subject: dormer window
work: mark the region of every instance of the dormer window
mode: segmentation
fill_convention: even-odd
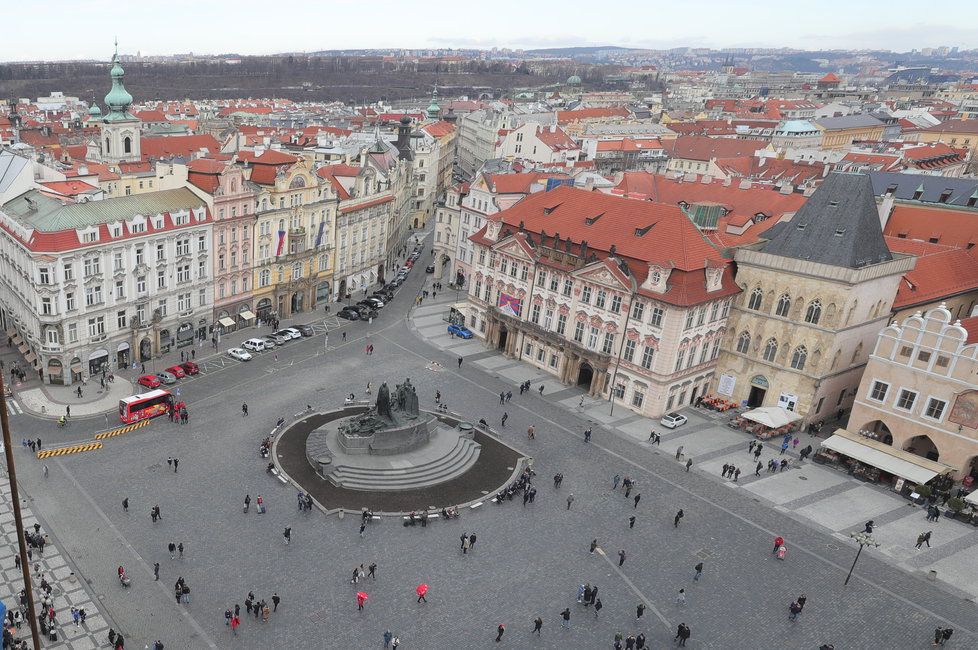
[[[661,272],[657,270],[651,272],[650,277],[650,282],[655,285],[658,285],[661,281]]]

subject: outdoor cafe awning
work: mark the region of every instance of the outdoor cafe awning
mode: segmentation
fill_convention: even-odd
[[[978,506],[978,491],[974,491],[964,497],[965,501],[972,505]]]
[[[954,469],[941,463],[895,448],[882,442],[838,428],[831,437],[821,442],[822,446],[894,475],[918,484],[923,484],[941,474]]]
[[[245,321],[256,319],[256,315],[250,310],[245,310],[238,315]]]
[[[796,413],[787,410],[780,407],[775,406],[773,407],[762,407],[754,409],[743,414],[743,418],[759,423],[769,428],[775,429],[792,423],[802,418]]]
[[[228,317],[224,317],[218,320],[219,324],[227,328],[234,327],[235,325],[235,321]]]

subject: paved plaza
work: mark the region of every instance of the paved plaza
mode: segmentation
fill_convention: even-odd
[[[801,648],[928,647],[936,625],[951,625],[960,648],[978,646],[974,599],[978,593],[978,531],[953,521],[925,522],[923,512],[891,493],[814,464],[755,478],[746,436],[726,427],[724,418],[690,410],[690,423],[670,433],[618,405],[586,398],[540,371],[487,349],[480,341],[449,339],[442,319],[449,302],[410,306],[424,276],[416,272],[378,320],[331,328],[327,347],[321,334],[243,363],[215,363],[180,388],[192,415],[186,427],[163,420],[107,440],[100,450],[39,461],[18,444],[15,450],[23,492],[63,560],[79,577],[70,602],[91,602],[101,627],[124,631],[128,647],[141,648],[159,638],[170,648],[380,648],[385,628],[400,636],[403,648],[611,648],[615,633],[645,633],[652,648],[668,648],[680,621],[691,627],[690,648]],[[466,509],[458,520],[407,529],[394,517],[374,521],[360,538],[359,519],[296,511],[295,490],[266,473],[257,447],[280,417],[299,418],[309,404],[319,411],[337,407],[351,391],[410,376],[424,408],[432,408],[436,389],[452,411],[472,422],[484,417],[498,436],[534,462],[538,492],[535,503],[507,502]],[[15,438],[43,436],[46,445],[85,441],[104,428],[97,418],[72,423],[65,431],[22,411],[11,418]],[[881,548],[863,552],[850,585],[842,587],[856,550],[847,535],[868,519],[875,519]],[[248,591],[269,602],[276,592],[282,603],[266,623],[244,612]],[[575,602],[579,584],[598,585],[601,615]],[[640,504],[611,489],[614,474],[635,478]],[[238,603],[244,622],[235,637],[224,623],[224,610]],[[804,592],[809,600],[798,622],[788,621],[788,604]],[[191,603],[176,604],[172,587],[179,576],[191,587]],[[245,495],[264,497],[268,513],[241,512]],[[376,562],[377,578],[351,585],[352,571]],[[783,562],[770,554],[774,536],[784,535],[789,552]],[[719,477],[722,464],[735,463],[744,471],[737,482]],[[132,589],[123,590],[115,576],[120,563],[134,576]],[[918,532],[933,529],[932,549],[913,549]],[[476,532],[478,544],[465,555],[459,549],[459,537]],[[170,542],[185,544],[184,556],[171,559],[166,546]],[[679,445],[694,464],[690,473],[674,456]],[[650,426],[664,434],[660,447],[648,445]],[[12,551],[5,548],[0,563],[9,581]],[[415,586],[428,583],[427,603],[416,602]],[[571,608],[571,629],[562,629],[559,612]],[[524,379],[532,382],[531,394],[520,396],[515,387]],[[544,619],[543,635],[529,635],[537,615]],[[355,607],[357,590],[369,595],[363,612]],[[761,461],[779,456],[773,443],[765,446]],[[492,643],[499,623],[507,625],[502,644]],[[164,517],[154,525],[148,512],[158,504]],[[693,566],[704,562],[703,579],[693,582]],[[512,390],[512,401],[500,406],[498,393]],[[675,602],[680,587],[687,591],[687,605]],[[584,443],[582,430],[593,426],[592,443]],[[558,471],[565,479],[557,489],[550,478]],[[178,473],[166,462],[169,456],[180,460]],[[677,528],[672,521],[679,508],[685,515]],[[591,539],[598,539],[598,553],[588,554]],[[524,433],[531,424],[537,429],[534,441]],[[159,562],[160,581],[153,580],[153,564]],[[7,512],[1,512],[8,545]],[[291,545],[281,534],[292,527]],[[636,621],[639,602],[648,607]]]

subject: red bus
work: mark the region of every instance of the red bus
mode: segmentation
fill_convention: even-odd
[[[173,398],[169,390],[157,389],[148,392],[131,396],[120,400],[119,409],[119,415],[122,422],[127,423],[133,423],[143,419],[151,418],[165,414],[173,402]]]

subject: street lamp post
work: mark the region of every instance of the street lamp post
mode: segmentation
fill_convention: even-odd
[[[859,550],[858,550],[848,574],[844,583],[845,587],[849,582],[864,546],[871,546],[875,548],[879,547],[881,544],[873,538],[871,534],[865,531],[863,531],[856,533],[850,533],[850,537],[856,541],[859,545]]]

